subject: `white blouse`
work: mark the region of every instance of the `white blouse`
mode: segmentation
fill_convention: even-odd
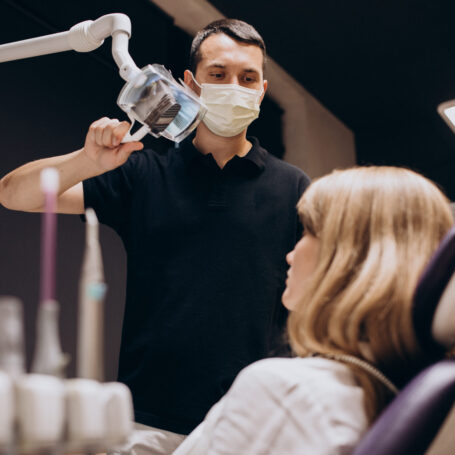
[[[363,400],[364,392],[357,384],[349,367],[336,361],[316,357],[312,358],[275,358],[258,361],[241,371],[228,392],[209,412],[204,420],[186,439],[173,455],[260,455],[270,454],[289,455],[326,455],[350,454],[368,426]]]

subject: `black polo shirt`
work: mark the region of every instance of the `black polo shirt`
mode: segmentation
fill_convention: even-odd
[[[195,149],[190,138],[164,154],[148,150],[135,152],[123,166],[103,175],[84,181],[85,206],[94,208],[100,221],[112,227],[122,238],[127,254],[127,291],[119,365],[119,380],[129,386],[133,394],[136,422],[186,435],[202,421],[209,408],[225,393],[240,370],[247,365],[268,355],[284,327],[286,316],[281,300],[287,267],[284,257],[294,246],[301,232],[295,205],[310,180],[301,170],[278,159],[266,152],[255,138],[248,138],[254,145],[245,158],[235,157],[220,170],[211,154],[203,155]]]

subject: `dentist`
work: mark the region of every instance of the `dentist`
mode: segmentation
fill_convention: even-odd
[[[85,207],[93,207],[100,221],[114,229],[122,239],[127,253],[127,292],[120,355],[118,380],[128,385],[133,393],[137,430],[123,452],[163,454],[171,453],[202,420],[211,406],[223,396],[240,370],[255,361],[268,356],[280,343],[287,315],[281,304],[287,268],[285,257],[302,234],[295,205],[310,181],[303,172],[268,153],[255,137],[247,137],[247,128],[258,116],[267,85],[264,75],[266,54],[263,39],[251,25],[239,20],[225,19],[210,24],[198,33],[192,43],[189,69],[184,72],[184,82],[200,96],[209,110],[195,133],[165,154],[145,149],[140,142],[120,144],[130,124],[105,117],[91,124],[83,148],[69,154],[28,163],[5,176],[0,182],[0,203],[13,210],[40,211],[44,204],[37,188],[41,168],[54,165],[62,178],[57,210],[62,213],[82,214]]]

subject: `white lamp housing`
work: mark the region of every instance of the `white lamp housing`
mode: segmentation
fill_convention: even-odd
[[[455,134],[455,99],[453,100],[447,101],[438,105],[437,110],[443,119]]]

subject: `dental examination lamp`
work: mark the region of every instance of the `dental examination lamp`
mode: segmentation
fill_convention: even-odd
[[[451,101],[444,102],[438,105],[437,110],[439,114],[443,119],[452,131],[455,133],[455,100],[449,100]]]
[[[157,64],[148,65],[141,69],[136,66],[128,51],[128,41],[131,35],[131,23],[128,16],[118,13],[103,16],[94,21],[89,20],[76,24],[68,31],[11,43],[0,45],[0,62],[4,62],[71,50],[79,52],[90,52],[101,46],[107,37],[112,36],[112,53],[121,77],[127,82],[122,89],[117,100],[119,107],[126,112],[132,122],[137,121],[143,125],[133,135],[128,132],[123,142],[140,140],[148,133],[156,137],[162,136],[172,141],[180,142],[194,130],[204,116],[206,109],[199,99],[181,80],[179,84],[167,69]]]

